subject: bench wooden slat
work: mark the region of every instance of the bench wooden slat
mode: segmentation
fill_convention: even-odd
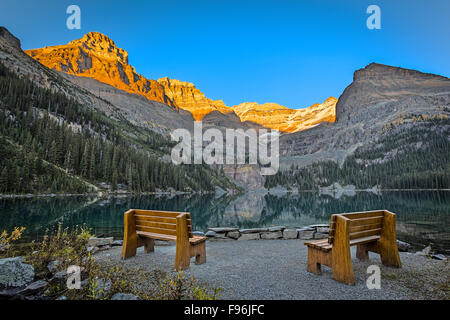
[[[157,222],[137,219],[136,221],[136,225],[151,227],[166,229],[172,230],[176,230],[176,224],[171,223]],[[188,225],[188,229],[191,231],[192,230],[192,226],[190,225]]]
[[[384,214],[382,210],[373,210],[375,211],[358,212],[350,213],[346,213],[338,214],[345,217],[349,219],[370,218],[369,217],[383,216],[383,214]]]
[[[372,224],[379,223],[381,223],[383,219],[383,216],[374,216],[376,217],[365,218],[351,219],[349,222],[349,226],[350,228],[353,227]]]
[[[174,236],[162,234],[150,232],[141,231],[137,231],[137,233],[140,237],[141,236],[154,239],[168,241],[176,241],[176,236]]]
[[[141,231],[153,233],[159,233],[165,235],[169,235],[176,236],[177,234],[176,230],[165,229],[161,228],[150,227],[146,226],[136,225],[136,229],[137,231]]]
[[[188,214],[189,219],[190,218],[190,214],[185,212],[174,212],[164,211],[146,210],[134,209],[135,215],[153,216],[168,217],[175,218],[181,214],[186,213],[184,214]]]
[[[144,220],[136,219],[136,225],[138,225],[150,227],[162,228],[163,229],[176,230],[176,224],[170,223],[159,222],[149,221]]]
[[[176,224],[176,216],[175,218],[169,217],[153,216],[139,215],[135,215],[135,217],[137,220],[146,221],[150,221],[167,223],[171,223]],[[192,224],[192,220],[188,218],[187,221],[188,224]]]
[[[379,223],[362,225],[358,226],[350,227],[349,230],[350,233],[353,233],[361,231],[376,229],[378,229],[382,228],[382,224],[380,221]]]
[[[366,243],[378,241],[380,238],[379,234],[378,236],[370,236],[362,238],[355,239],[350,241],[350,246],[352,246],[362,244],[366,244]]]
[[[189,238],[189,242],[192,244],[196,244],[206,241],[207,238],[202,236],[197,236],[195,235],[191,238]]]
[[[363,238],[371,236],[376,236],[381,234],[381,228],[379,229],[374,229],[362,231],[351,233],[349,235],[350,240],[354,240],[359,238]]]

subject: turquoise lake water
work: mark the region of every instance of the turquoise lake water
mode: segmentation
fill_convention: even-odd
[[[47,197],[0,199],[0,229],[10,230],[15,226],[26,226],[24,240],[37,240],[43,236],[47,230],[54,230],[60,222],[64,227],[89,226],[96,235],[102,234],[122,239],[123,225],[123,213],[130,208],[183,211],[188,211],[192,214],[194,230],[206,231],[208,227],[227,226],[246,228],[282,225],[288,227],[299,227],[319,223],[329,223],[330,215],[336,213],[381,209],[387,209],[397,214],[397,229],[398,239],[412,243],[419,248],[431,243],[442,251],[450,253],[450,191],[397,191],[378,194],[366,192],[357,192],[352,195],[330,196],[311,192],[277,195],[254,193],[248,193],[241,195],[217,197],[213,195],[140,196],[99,198],[91,196]]]

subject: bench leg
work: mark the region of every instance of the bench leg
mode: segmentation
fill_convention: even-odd
[[[348,253],[332,253],[332,267],[333,279],[348,284],[353,285],[355,284],[354,275],[351,258],[350,251],[348,248]],[[334,252],[334,247],[333,250]]]
[[[143,242],[144,242],[144,253],[154,252],[154,239],[149,238],[145,238]]]
[[[187,221],[186,215],[178,215],[177,218],[177,224],[176,228],[177,230],[176,249],[175,266],[174,264],[175,270],[180,271],[188,269],[190,265],[190,246],[188,234]]]
[[[321,273],[321,264],[319,263],[318,254],[320,254],[319,250],[318,250],[314,248],[308,247],[308,254],[307,267],[307,271],[313,273],[317,275],[320,275]]]
[[[202,264],[206,262],[206,241],[193,245],[191,245],[191,257],[195,256],[195,264],[200,265],[198,264]]]
[[[364,261],[369,259],[368,248],[365,244],[360,244],[362,245],[357,245],[356,256],[358,259]]]
[[[383,222],[382,229],[378,243],[378,247],[380,255],[383,265],[392,267],[401,268],[401,264],[396,238],[396,218],[395,214],[385,211],[384,216]]]
[[[351,257],[349,233],[349,220],[343,217],[337,216],[336,219],[336,227],[335,236],[332,249],[331,256],[331,265],[332,269],[333,279],[347,284],[354,285],[355,283]]]
[[[138,240],[136,235],[131,235],[126,239],[124,239],[122,247],[122,251],[121,258],[124,259],[126,259],[135,256],[137,251],[137,244]]]
[[[124,236],[122,248],[121,259],[125,259],[136,255],[138,244],[138,237],[136,233],[136,228],[134,214],[134,210],[128,210],[124,215]]]

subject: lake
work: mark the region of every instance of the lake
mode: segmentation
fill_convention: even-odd
[[[123,231],[123,213],[130,208],[182,211],[191,212],[194,230],[205,231],[210,227],[225,226],[247,228],[282,225],[288,227],[299,227],[319,223],[329,223],[330,215],[336,213],[381,209],[387,209],[397,214],[397,229],[398,239],[408,242],[419,248],[431,243],[441,251],[450,253],[450,191],[395,191],[376,194],[369,192],[357,192],[350,195],[327,195],[313,192],[267,194],[252,192],[240,195],[218,197],[214,195],[163,195],[99,198],[94,196],[44,197],[0,199],[0,229],[10,230],[16,226],[26,226],[24,240],[28,241],[40,239],[47,230],[54,230],[60,222],[65,227],[88,225],[96,235],[102,234],[121,239]]]

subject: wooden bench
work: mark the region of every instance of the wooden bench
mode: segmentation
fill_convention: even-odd
[[[358,259],[363,260],[368,259],[368,251],[380,254],[383,265],[400,268],[401,264],[396,239],[396,219],[395,214],[386,210],[371,211],[339,214],[331,215],[329,238],[315,241],[305,242],[308,247],[308,256],[307,271],[317,274],[321,274],[321,264],[331,267],[333,276],[335,280],[349,284],[355,284],[351,258],[350,247],[356,245],[357,249],[356,255]]]
[[[179,271],[184,270],[189,268],[191,258],[196,257],[195,264],[201,264],[206,262],[206,237],[192,235],[192,221],[189,213],[182,212],[157,211],[149,210],[129,209],[124,215],[124,237],[121,258],[125,259],[136,255],[137,248],[143,245],[145,253],[154,252],[154,240],[176,241],[176,246],[175,269]]]

